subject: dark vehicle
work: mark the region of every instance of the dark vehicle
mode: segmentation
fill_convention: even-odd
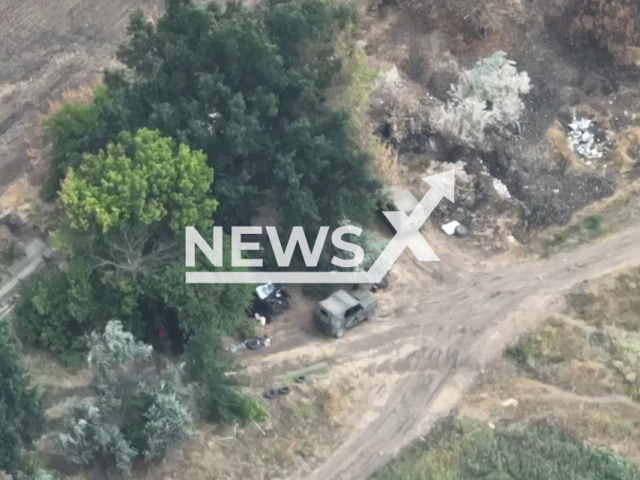
[[[251,316],[258,314],[266,318],[268,323],[276,316],[290,308],[289,300],[290,296],[283,286],[268,283],[257,286],[254,292],[254,301]]]
[[[314,316],[314,320],[317,327],[326,334],[338,338],[344,336],[345,331],[366,320],[375,313],[377,306],[377,299],[370,291],[363,289],[359,289],[348,292],[344,290],[339,290],[335,292],[329,297],[318,304]]]

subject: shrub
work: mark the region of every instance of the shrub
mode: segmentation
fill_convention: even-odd
[[[432,116],[432,122],[435,128],[445,135],[470,146],[486,149],[489,143],[486,137],[487,129],[492,128],[499,135],[504,135],[507,129],[518,123],[524,109],[521,95],[526,94],[530,91],[530,81],[527,72],[518,72],[513,61],[509,61],[504,52],[498,51],[491,56],[478,62],[475,67],[462,73],[457,84],[453,86],[450,93],[452,100]]]
[[[89,465],[97,460],[105,469],[121,473],[128,473],[137,452],[133,449],[125,438],[117,425],[112,424],[106,413],[102,411],[100,407],[94,406],[87,402],[74,402],[68,405],[67,413],[68,417],[65,427],[65,433],[60,434],[58,438],[60,448],[68,460],[79,465]]]
[[[236,390],[238,383],[237,378],[225,371],[228,366],[223,363],[218,354],[219,342],[211,335],[202,334],[190,341],[188,352],[188,372],[190,379],[196,382],[196,398],[198,407],[203,417],[209,421],[225,423],[232,423],[236,422],[244,424],[254,421],[263,421],[267,416],[266,409],[260,399]]]
[[[95,405],[88,402],[72,402],[68,409],[69,416],[64,433],[59,435],[59,445],[67,460],[80,465],[89,465],[97,462],[107,470],[122,473],[128,473],[135,458],[142,457],[148,460],[162,457],[170,447],[178,444],[189,438],[191,431],[190,394],[182,381],[182,372],[177,367],[171,366],[160,372],[145,367],[142,362],[150,359],[152,352],[151,347],[135,340],[132,335],[124,330],[120,321],[110,321],[102,334],[92,334],[90,341],[89,363],[96,368],[95,390],[97,399]]]
[[[99,323],[102,315],[99,306],[101,302],[90,281],[90,269],[75,262],[64,270],[54,270],[47,273],[24,291],[16,310],[18,326],[23,338],[36,345],[44,347],[54,352],[71,356],[77,353],[87,351],[82,337]]]

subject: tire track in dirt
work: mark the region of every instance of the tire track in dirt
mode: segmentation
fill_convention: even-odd
[[[364,419],[323,465],[307,476],[307,480],[331,480],[364,479],[397,454],[401,448],[417,437],[425,434],[436,420],[448,414],[484,367],[501,354],[505,346],[522,332],[534,327],[544,317],[552,300],[579,283],[629,267],[640,264],[640,226],[603,241],[557,257],[510,266],[494,272],[478,273],[460,285],[437,293],[434,298],[421,304],[422,314],[396,318],[397,328],[383,333],[369,335],[366,342],[358,340],[335,349],[335,358],[347,358],[353,354],[350,349],[403,339],[407,343],[418,343],[420,353],[404,376],[394,386],[385,404]],[[417,324],[420,328],[419,336],[414,332]],[[375,338],[377,334],[386,338]]]

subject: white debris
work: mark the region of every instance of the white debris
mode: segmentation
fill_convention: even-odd
[[[511,195],[507,187],[500,179],[494,178],[493,179],[493,184],[494,188],[499,195],[504,198],[509,199],[511,198]]]
[[[595,127],[592,121],[585,118],[576,119],[569,125],[570,131],[568,135],[568,141],[573,151],[577,153],[584,158],[590,159],[597,158],[602,158],[604,155],[604,150],[606,146],[606,142],[602,141],[597,141],[594,133]]]
[[[511,398],[507,400],[501,403],[503,407],[518,406],[519,402],[515,399],[513,398]]]
[[[450,236],[454,234],[455,232],[457,227],[460,226],[460,223],[456,221],[453,221],[446,224],[442,225],[442,228],[445,233]]]

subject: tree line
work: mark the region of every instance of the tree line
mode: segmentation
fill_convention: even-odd
[[[369,152],[360,146],[354,131],[351,112],[330,101],[354,84],[357,16],[353,6],[328,0],[272,0],[262,8],[251,10],[236,2],[202,8],[190,0],[165,0],[166,12],[155,24],[148,23],[140,11],[131,16],[127,42],[117,54],[125,69],[107,71],[91,102],[66,104],[46,119],[46,134],[51,146],[49,175],[41,191],[44,200],[60,202],[62,212],[53,239],[63,259],[62,265],[45,273],[25,289],[16,310],[16,329],[23,340],[54,353],[70,364],[82,365],[99,340],[90,335],[108,330],[126,345],[134,340],[183,355],[188,365],[180,375],[167,373],[175,390],[161,393],[150,380],[148,391],[136,391],[122,378],[102,380],[124,388],[121,400],[132,404],[120,414],[136,421],[105,425],[100,413],[87,406],[74,407],[64,444],[69,457],[84,464],[106,454],[95,441],[109,431],[123,471],[128,469],[134,457],[162,454],[169,443],[162,435],[181,441],[188,430],[166,424],[167,417],[183,418],[175,402],[186,395],[179,383],[193,381],[189,390],[204,417],[212,421],[243,422],[261,418],[265,413],[258,401],[237,390],[220,353],[220,339],[235,332],[253,298],[251,285],[185,285],[184,228],[193,225],[204,231],[214,226],[246,225],[259,207],[268,206],[280,213],[283,231],[300,224],[311,235],[321,226],[337,227],[346,219],[366,226],[372,218],[380,189]],[[7,333],[0,341],[0,382],[11,386],[0,390],[0,469],[18,474],[24,451],[40,433],[43,400],[31,389],[17,353],[15,338]],[[139,432],[125,432],[117,425],[138,424]],[[133,360],[122,357],[116,367],[125,371]],[[90,425],[94,432],[78,430],[78,425]]]

